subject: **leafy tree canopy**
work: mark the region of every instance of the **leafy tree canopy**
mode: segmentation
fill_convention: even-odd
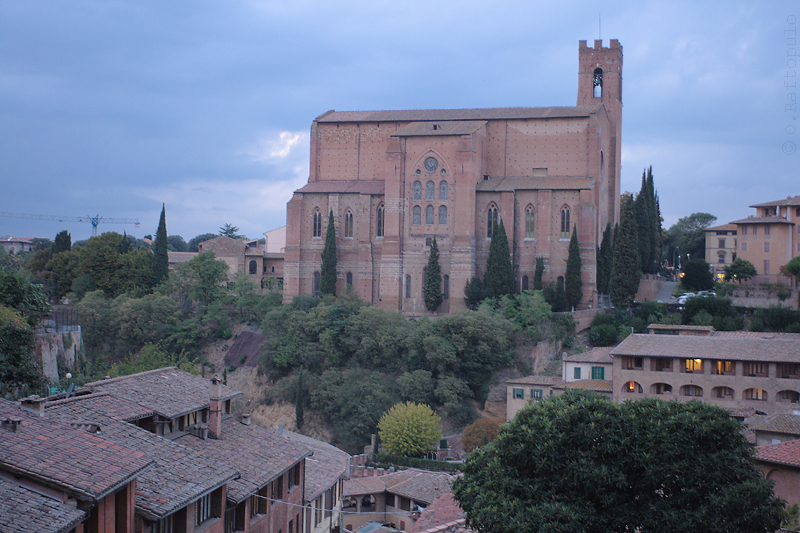
[[[683,276],[680,282],[684,288],[691,291],[708,290],[713,288],[714,282],[713,274],[711,273],[709,264],[703,258],[693,258],[683,265]]]
[[[718,218],[708,213],[694,213],[686,217],[681,218],[672,226],[667,230],[665,252],[667,259],[671,261],[674,255],[679,255],[685,261],[687,257],[702,258],[705,256],[705,230],[713,224]]]
[[[784,516],[783,502],[772,495],[772,482],[765,479],[753,461],[752,446],[745,440],[740,423],[721,408],[698,402],[667,402],[650,398],[618,405],[590,391],[570,391],[524,408],[502,429],[498,439],[470,454],[463,476],[453,482],[453,493],[466,513],[468,526],[486,533],[504,533],[508,531],[545,532],[693,532],[766,532],[778,529]]]
[[[785,270],[799,281],[800,281],[800,256],[796,256],[785,265]]]
[[[485,418],[481,418],[466,427],[463,432],[462,439],[462,446],[465,452],[470,452],[477,448],[495,440],[499,434],[501,425],[499,421]]]
[[[176,252],[189,252],[189,246],[181,235],[170,235],[167,237],[168,243],[168,250]]]
[[[409,402],[395,405],[382,416],[378,424],[379,435],[385,450],[394,455],[416,456],[431,450],[441,437],[441,431],[439,427],[440,418],[428,405]]]
[[[725,281],[731,281],[735,280],[741,284],[741,281],[750,279],[757,274],[755,266],[750,262],[744,259],[737,257],[732,264],[725,267],[724,268]],[[798,262],[798,266],[800,269],[800,262]]]

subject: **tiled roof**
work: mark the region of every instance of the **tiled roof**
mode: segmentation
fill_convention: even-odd
[[[800,195],[793,197],[788,197],[785,199],[769,202],[762,203],[749,206],[749,207],[754,208],[760,207],[783,206],[800,206]]]
[[[153,467],[137,476],[136,491],[136,509],[148,519],[153,520],[162,518],[182,508],[209,492],[239,476],[236,469],[204,457],[202,453],[158,436],[146,430],[95,411],[83,402],[73,402],[52,407],[47,410],[47,416],[68,423],[76,421],[98,424],[103,437],[114,443],[142,453],[154,461]]]
[[[646,326],[650,330],[684,331],[705,332],[712,333],[716,330],[711,326],[690,325],[674,324],[661,324],[653,323]]]
[[[782,217],[776,216],[752,216],[744,219],[736,220],[729,223],[732,224],[783,224],[791,225],[795,224]]]
[[[457,531],[471,531],[467,529],[451,529],[460,527],[465,528],[464,524],[465,520],[465,513],[454,498],[452,493],[448,492],[439,497],[424,510],[412,528],[410,533],[433,533]]]
[[[298,443],[310,449],[314,454],[306,459],[304,498],[305,502],[311,502],[331,487],[340,479],[349,475],[350,455],[332,445],[301,434],[285,430],[282,435],[292,442]]]
[[[72,530],[87,517],[86,513],[73,505],[68,504],[22,486],[17,483],[0,478],[0,516],[2,520],[0,531],[7,532],[30,533],[65,533]]]
[[[560,376],[555,376],[533,375],[506,380],[506,385],[555,385],[564,382]]]
[[[345,481],[343,495],[348,496],[389,492],[428,504],[434,501],[441,495],[450,491],[450,484],[453,478],[450,474],[414,469],[409,469],[380,476],[356,478]]]
[[[431,124],[431,122],[413,122],[405,126],[398,129],[392,136],[400,137],[421,136],[453,136],[468,135],[473,133],[485,125],[486,121],[481,120],[477,121],[445,121],[439,124]]]
[[[780,433],[790,435],[796,435],[800,438],[800,416],[791,414],[781,413],[768,416],[756,424],[750,426],[753,431],[760,432]]]
[[[16,432],[6,425],[0,429],[0,469],[25,476],[69,494],[79,500],[96,501],[113,492],[144,472],[152,464],[152,460],[144,454],[107,439],[101,434],[93,434],[28,411],[9,401],[0,399],[0,419],[5,420],[10,417],[21,418],[21,424]]]
[[[210,406],[209,394],[210,384],[209,380],[172,367],[162,369],[154,370],[126,376],[89,383],[84,386],[94,391],[105,392],[111,395],[135,402],[166,418],[175,418]],[[221,397],[223,401],[233,398],[243,393],[221,385]]]
[[[728,223],[730,224],[725,224],[707,228],[704,230],[705,232],[718,231],[729,231],[733,230],[733,231],[737,230],[737,226],[734,224]]]
[[[551,190],[590,190],[594,185],[594,179],[583,176],[549,176],[547,177],[490,177],[490,179],[478,181],[476,185],[476,190],[487,192],[525,190],[538,190],[542,189]]]
[[[120,397],[113,396],[107,393],[93,393],[89,394],[69,397],[46,402],[46,408],[54,407],[70,403],[80,402],[84,406],[91,409],[128,422],[148,417],[153,416],[153,411],[140,405]]]
[[[202,439],[191,434],[180,437],[174,441],[200,452],[210,459],[237,469],[241,477],[229,483],[227,494],[228,499],[238,504],[248,496],[260,489],[301,461],[311,453],[310,449],[298,443],[291,442],[273,430],[251,424],[247,426],[233,416],[222,421],[221,435],[219,439]]]
[[[755,460],[766,462],[781,464],[800,468],[800,440],[793,440],[779,443],[760,446],[756,448]]]
[[[737,337],[724,335],[703,336],[632,334],[610,352],[612,356],[640,356],[678,358],[682,357],[708,359],[717,359],[747,361],[782,362],[800,362],[800,334],[786,334],[772,338]]]
[[[348,111],[344,112],[330,111],[317,118],[315,122],[321,123],[352,122],[388,122],[453,121],[494,120],[570,118],[585,118],[596,112],[602,104],[596,106],[574,107],[528,107],[506,108],[470,109],[407,110],[365,111]]]
[[[585,379],[583,380],[579,380],[567,382],[554,386],[554,388],[575,389],[591,390],[601,392],[612,392],[612,382],[608,380],[590,379]]]
[[[335,180],[333,181],[319,181],[311,182],[294,192],[299,193],[328,193],[351,194],[380,195],[385,195],[385,181],[340,180],[342,181]]]
[[[594,347],[591,351],[579,354],[563,357],[563,362],[575,362],[598,363],[605,363],[610,364],[612,363],[612,359],[610,355],[611,347]]]

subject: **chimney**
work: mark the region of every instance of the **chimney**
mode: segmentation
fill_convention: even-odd
[[[43,416],[45,404],[46,399],[34,394],[25,398],[22,398],[20,401],[23,408],[27,409]]]
[[[251,425],[251,414],[247,413],[243,414],[241,419],[243,425]]]
[[[9,427],[14,433],[18,433],[18,429],[22,424],[22,419],[19,417],[7,417],[2,423],[2,427]]]
[[[216,375],[211,378],[210,395],[209,433],[210,438],[217,439],[221,436],[221,379]]]

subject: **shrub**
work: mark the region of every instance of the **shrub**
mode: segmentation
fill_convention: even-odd
[[[618,330],[613,324],[608,323],[590,327],[589,340],[592,346],[611,346],[617,342],[618,334]]]
[[[393,454],[398,455],[416,456],[432,449],[441,437],[441,431],[439,427],[440,419],[428,405],[411,402],[403,404],[397,404],[383,415],[378,424],[379,435],[385,449]]]

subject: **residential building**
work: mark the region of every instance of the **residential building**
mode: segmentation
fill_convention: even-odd
[[[683,327],[688,331],[677,329],[651,328],[651,334],[632,334],[610,351],[613,362],[614,385],[612,398],[616,401],[646,397],[655,397],[685,401],[696,399],[733,410],[753,410],[763,414],[800,412],[800,334],[755,333],[741,332],[714,332],[713,328]],[[653,334],[657,330],[677,334]]]
[[[738,256],[754,265],[759,275],[771,276],[764,279],[774,281],[779,279],[791,284],[794,280],[782,276],[778,278],[781,267],[785,265],[793,258],[800,255],[800,195],[780,200],[751,205],[756,211],[756,215],[730,222],[737,227],[739,245]]]
[[[562,357],[562,377],[565,382],[572,382],[584,380],[597,380],[612,381],[612,360],[610,354],[611,347],[594,347],[591,351]]]
[[[756,446],[760,446],[768,444],[775,444],[787,441],[800,439],[800,415],[787,413],[778,413],[763,418],[756,423],[752,424],[748,421],[749,430],[754,433]]]
[[[306,463],[302,521],[305,533],[337,533],[341,530],[343,482],[350,476],[350,455],[343,451],[329,444],[295,432],[283,430],[281,434],[291,442],[300,444],[311,450],[312,455],[306,458]]]
[[[737,225],[733,224],[720,225],[705,229],[705,259],[711,266],[713,274],[720,281],[724,275],[724,268],[730,265],[737,257]]]
[[[344,500],[343,505],[345,529],[352,531],[371,522],[377,522],[404,531],[410,530],[419,516],[420,511],[444,494],[450,492],[450,484],[453,478],[450,474],[413,469],[409,469],[377,476],[355,477],[344,482]]]
[[[561,107],[385,111],[330,111],[316,118],[311,126],[310,173],[307,185],[296,191],[287,206],[284,300],[319,292],[321,258],[330,212],[334,215],[337,255],[337,286],[340,293],[350,285],[360,298],[384,308],[415,314],[426,313],[422,288],[430,247],[435,236],[439,250],[444,300],[438,311],[446,312],[464,309],[464,286],[473,276],[483,276],[493,230],[502,220],[509,241],[516,287],[523,290],[532,286],[537,256],[545,259],[544,281],[554,281],[565,275],[570,235],[577,228],[582,264],[583,307],[597,307],[595,254],[606,225],[619,221],[622,94],[622,45],[614,38],[607,48],[597,39],[592,48],[579,41],[577,106]]]
[[[533,375],[509,380],[506,381],[507,392],[506,403],[507,414],[505,419],[510,420],[516,415],[516,413],[531,401],[535,402],[555,394],[555,387],[564,382],[561,378],[556,376],[537,376]]]
[[[10,236],[2,236],[0,239],[0,247],[10,254],[18,254],[31,251],[33,247],[33,238],[18,237]]]
[[[766,478],[775,482],[774,495],[786,501],[788,505],[800,505],[800,440],[793,440],[774,444],[764,445],[756,448],[755,458],[756,462]]]

